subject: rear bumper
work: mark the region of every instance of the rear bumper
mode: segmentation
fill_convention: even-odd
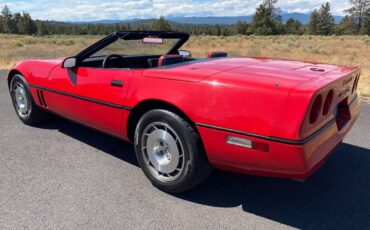
[[[306,140],[289,143],[288,141],[284,143],[275,139],[257,138],[259,137],[244,135],[239,133],[197,125],[202,138],[210,163],[218,168],[230,171],[266,176],[287,178],[294,179],[305,179],[323,164],[332,151],[339,145],[358,117],[359,113],[359,103],[357,97],[349,107],[351,117],[349,121],[339,130],[335,119]],[[257,150],[239,146],[227,144],[226,141],[227,136],[243,138],[256,142],[267,144],[269,147],[267,152]]]

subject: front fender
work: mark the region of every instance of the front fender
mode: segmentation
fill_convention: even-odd
[[[46,86],[46,80],[53,69],[61,63],[61,60],[27,60],[25,61],[21,61],[14,65],[10,71],[7,78],[9,83],[11,80],[12,76],[16,73],[20,73],[26,80],[29,84],[34,84],[42,86]]]

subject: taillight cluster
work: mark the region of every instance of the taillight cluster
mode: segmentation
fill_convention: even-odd
[[[320,114],[322,114],[322,116],[327,116],[329,113],[331,108],[332,108],[334,96],[334,92],[335,91],[331,90],[327,92],[325,96],[325,100],[324,100],[322,95],[318,95],[315,99],[312,105],[310,113],[309,120],[310,124],[313,124],[317,122],[319,117],[320,117]]]
[[[360,77],[360,75],[359,73],[356,77],[355,81],[354,82],[352,90],[352,95],[354,93],[358,86],[359,81]]]

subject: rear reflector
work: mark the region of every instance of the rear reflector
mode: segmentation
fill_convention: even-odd
[[[258,142],[242,138],[227,136],[227,144],[229,144],[247,148],[252,149],[253,149],[265,152],[269,152],[269,145],[265,143]]]
[[[253,149],[265,152],[269,152],[269,145],[264,143],[258,142],[253,142],[252,147]]]

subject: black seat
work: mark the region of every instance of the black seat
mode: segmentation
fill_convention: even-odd
[[[229,55],[225,52],[210,52],[212,53],[208,53],[208,58],[217,58],[222,57],[226,57]]]
[[[158,63],[158,67],[174,64],[184,62],[184,60],[183,56],[179,55],[163,55],[159,58]]]

